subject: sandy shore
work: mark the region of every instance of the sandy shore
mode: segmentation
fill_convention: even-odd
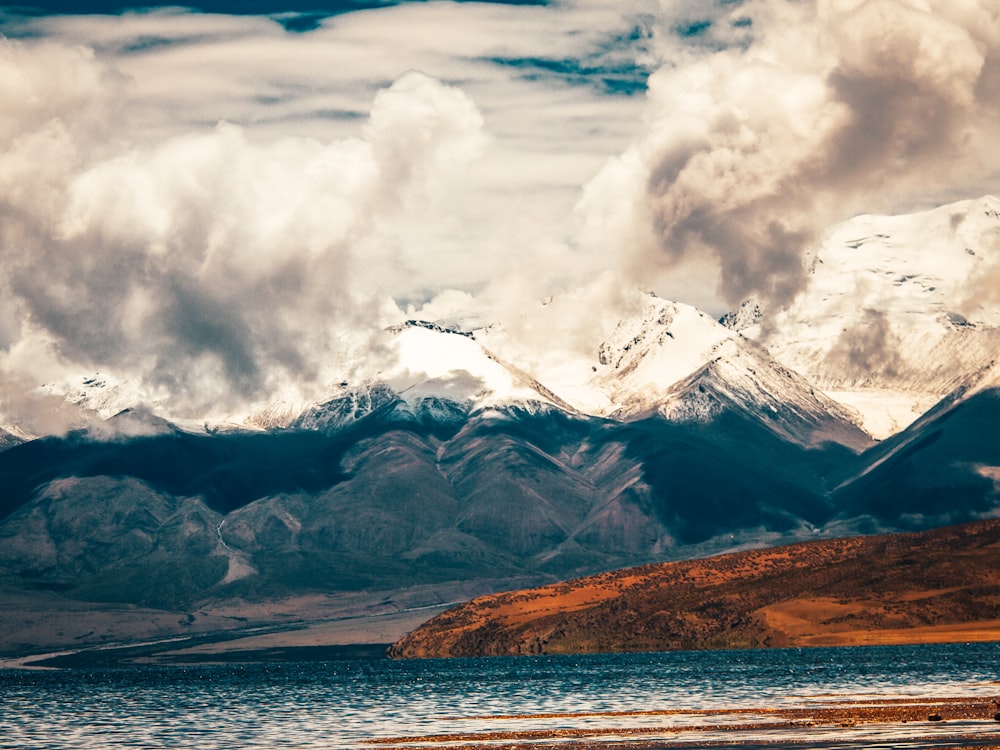
[[[691,750],[710,747],[730,747],[789,750],[857,749],[901,747],[918,750],[953,748],[1000,750],[1000,697],[952,697],[932,700],[897,698],[861,701],[833,700],[792,708],[742,708],[727,710],[690,710],[458,717],[453,718],[494,724],[549,721],[559,729],[502,729],[440,735],[397,737],[368,740],[367,745],[382,749],[447,747],[451,750],[580,750],[587,747],[603,750]],[[564,725],[583,718],[603,720],[604,727],[568,728]],[[630,719],[663,719],[658,725],[629,726]]]

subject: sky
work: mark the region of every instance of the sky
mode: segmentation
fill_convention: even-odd
[[[537,346],[584,345],[628,311],[631,289],[649,290],[719,315],[752,295],[775,310],[788,306],[806,282],[805,257],[826,228],[859,213],[905,212],[1000,191],[1000,0],[558,0],[531,2],[381,2],[377,0],[206,2],[186,8],[112,2],[29,2],[0,12],[0,413],[36,433],[67,421],[62,402],[45,394],[95,373],[136,384],[150,400],[169,404],[176,415],[222,414],[276,398],[319,398],[361,358],[379,357],[380,331],[404,317],[491,316]],[[529,324],[540,299],[572,291],[555,327]]]

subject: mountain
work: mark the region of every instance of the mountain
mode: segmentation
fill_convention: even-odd
[[[233,613],[256,603],[332,597],[345,602],[442,604],[455,592],[482,593],[633,565],[847,534],[919,530],[1000,515],[1000,457],[995,449],[1000,370],[991,348],[997,328],[984,286],[979,313],[970,297],[949,307],[936,289],[958,295],[957,276],[970,273],[970,291],[989,278],[997,233],[992,198],[909,217],[860,217],[835,230],[817,250],[811,281],[790,309],[772,312],[753,302],[720,322],[690,306],[635,291],[618,308],[621,314],[561,337],[567,310],[581,310],[580,300],[549,300],[530,312],[534,335],[520,338],[515,326],[411,318],[387,329],[368,362],[360,361],[318,401],[274,401],[225,417],[177,419],[162,401],[143,402],[140,386],[108,376],[89,376],[66,396],[87,416],[76,430],[24,440],[15,428],[0,436],[0,587],[9,595],[78,613],[81,602],[157,608],[183,624],[216,606]],[[863,329],[851,356],[842,356],[838,317]],[[901,418],[879,442],[861,427],[879,421],[879,409]],[[937,405],[903,421],[896,406],[933,399]],[[903,276],[904,302],[880,301],[895,285]],[[97,638],[64,623],[53,631]],[[880,293],[857,304],[869,281]],[[935,252],[961,254],[962,267],[951,255],[934,265]],[[875,346],[892,366],[874,367]],[[324,603],[326,617],[343,611]]]
[[[828,473],[872,443],[839,406],[769,357],[764,350],[689,307],[640,294],[641,315],[619,323],[574,393],[578,405],[493,353],[465,331],[412,320],[388,332],[395,363],[373,381],[338,386],[332,399],[306,407],[280,427],[189,431],[142,409],[126,410],[98,425],[63,436],[40,438],[0,454],[0,481],[6,489],[0,504],[0,571],[25,585],[81,598],[130,601],[147,606],[186,606],[206,597],[283,596],[305,591],[393,588],[471,578],[560,577],[685,554],[691,545],[711,549],[788,539],[811,533],[831,519]],[[169,558],[205,574],[143,589],[141,580],[157,580]],[[585,413],[579,393],[607,403],[604,416]]]
[[[911,215],[895,216],[861,215],[832,228],[813,253],[805,287],[787,309],[768,311],[752,300],[726,322],[745,335],[759,341],[779,361],[834,398],[862,413],[862,424],[879,439],[898,432],[941,399],[995,362],[1000,346],[1000,307],[996,293],[1000,228],[1000,200],[990,195]]]
[[[20,437],[12,432],[0,428],[0,452],[25,442],[24,438]]]
[[[131,600],[145,605],[172,606],[208,596],[241,596],[399,586],[469,577],[563,576],[675,554],[685,544],[729,544],[735,532],[765,533],[780,538],[805,524],[821,524],[831,513],[821,485],[829,451],[850,453],[845,448],[809,449],[787,442],[743,414],[720,412],[712,422],[672,423],[657,417],[626,423],[568,415],[560,410],[484,411],[457,425],[427,424],[389,408],[375,411],[335,432],[293,429],[261,433],[190,434],[179,430],[101,442],[86,434],[36,440],[0,454],[0,479],[6,489],[0,509],[0,571],[30,587],[61,590],[76,597]],[[164,560],[215,571],[213,576],[176,582],[169,588],[124,583],[156,577]]]
[[[34,440],[0,453],[0,480],[5,488],[0,525],[0,572],[5,588],[23,599],[121,604],[178,612],[177,627],[218,607],[239,612],[250,603],[363,592],[386,603],[422,586],[430,601],[459,582],[480,582],[474,593],[553,581],[633,564],[860,531],[917,528],[990,516],[997,513],[995,412],[1000,394],[991,389],[960,395],[895,438],[859,454],[841,443],[816,443],[812,423],[794,409],[767,418],[707,387],[719,374],[709,367],[676,390],[681,396],[693,389],[714,405],[693,419],[671,420],[658,413],[626,422],[575,415],[554,407],[483,409],[459,423],[425,423],[393,408],[394,400],[334,431],[295,429],[194,434],[157,423],[138,436],[122,438],[121,431]],[[86,643],[93,627],[78,633],[66,622],[59,629]],[[792,428],[805,425],[797,440],[789,439]]]
[[[855,477],[834,490],[832,497],[839,514],[832,524],[867,532],[883,529],[918,529],[945,525],[975,518],[995,517],[998,512],[997,501],[1000,496],[1000,443],[995,433],[1000,415],[1000,389],[990,388],[967,393],[963,389],[945,399],[906,430],[872,449],[863,457],[862,468]]]
[[[396,658],[692,649],[912,643],[954,640],[994,640],[1000,637],[1000,607],[996,595],[1000,581],[1000,521],[993,520],[913,534],[834,539],[616,571],[544,587],[481,597],[442,613],[394,644],[389,653]]]

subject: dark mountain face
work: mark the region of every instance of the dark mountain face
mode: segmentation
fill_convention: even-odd
[[[914,530],[996,516],[1000,509],[1000,390],[992,389],[955,401],[948,399],[910,428],[862,456],[862,470],[857,477],[837,490],[833,495],[839,521],[868,517],[877,527]]]
[[[1000,394],[990,391],[952,404],[892,440],[860,456],[836,443],[797,442],[751,411],[718,401],[711,420],[675,422],[656,416],[627,423],[573,416],[553,408],[489,411],[462,418],[462,409],[439,402],[421,410],[405,409],[391,399],[343,426],[255,433],[189,434],[172,429],[154,436],[109,442],[78,434],[29,442],[0,453],[0,573],[23,587],[56,590],[77,598],[178,607],[208,598],[277,596],[312,591],[378,590],[448,581],[532,576],[553,579],[746,544],[791,540],[844,529],[920,528],[996,514],[998,502]]]
[[[283,492],[300,491],[317,492],[343,479],[339,461],[354,435],[346,434],[333,437],[317,432],[291,432],[280,434],[246,434],[200,435],[172,432],[164,435],[111,441],[91,440],[84,434],[72,434],[65,438],[43,438],[0,453],[0,483],[4,488],[0,509],[0,517],[8,516],[32,497],[39,488],[56,479],[68,477],[132,477],[175,496],[201,496],[208,506],[219,512],[228,512],[260,498]]]
[[[769,430],[735,412],[725,412],[709,425],[681,425],[654,419],[617,427],[617,438],[628,446],[628,454],[641,465],[657,516],[681,544],[696,544],[736,530],[758,528],[785,533],[805,524],[818,527],[831,516],[831,506],[825,492],[824,468],[831,463],[828,452],[842,454],[834,448],[810,449],[780,440]]]

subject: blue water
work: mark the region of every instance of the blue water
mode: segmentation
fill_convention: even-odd
[[[215,666],[139,667],[53,671],[0,670],[0,748],[357,748],[376,738],[521,729],[662,725],[685,718],[594,716],[606,712],[796,706],[832,700],[900,697],[1000,696],[1000,643],[920,646],[598,655],[407,661],[369,660]],[[510,718],[511,714],[576,714],[562,717]]]

